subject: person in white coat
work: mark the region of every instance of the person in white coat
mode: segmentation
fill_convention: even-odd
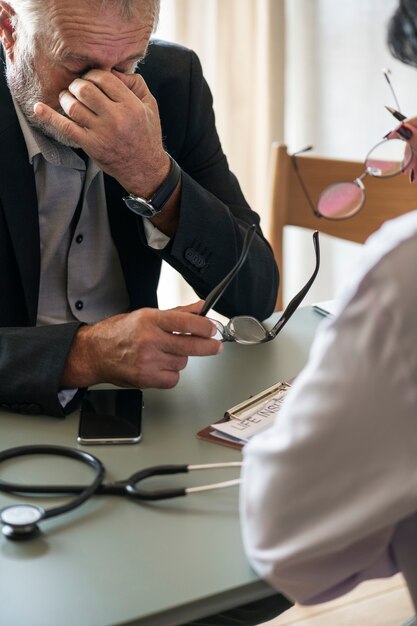
[[[252,439],[245,447],[240,500],[242,533],[245,550],[254,569],[272,585],[292,600],[304,604],[320,603],[344,594],[366,579],[388,577],[402,570],[414,603],[417,608],[417,210],[385,224],[366,244],[360,269],[342,298],[335,318],[322,323],[314,341],[308,363],[293,385],[273,426]],[[417,67],[417,3],[413,0],[402,0],[390,23],[388,39],[393,55]],[[417,117],[403,123],[397,131],[417,151]]]

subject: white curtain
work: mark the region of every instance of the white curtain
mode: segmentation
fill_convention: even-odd
[[[218,130],[231,167],[239,179],[243,190],[252,207],[260,214],[263,230],[268,235],[270,219],[266,209],[267,166],[271,141],[285,141],[291,151],[312,143],[317,154],[362,160],[368,151],[397,122],[385,111],[384,104],[395,105],[382,73],[384,66],[392,69],[391,77],[402,109],[409,116],[417,113],[413,105],[417,96],[417,76],[415,71],[392,59],[385,44],[387,23],[399,0],[348,0],[344,2],[333,0],[162,0],[161,18],[157,36],[181,43],[194,49],[200,57],[205,75],[212,90]],[[337,293],[343,275],[347,274],[358,256],[358,246],[322,237],[322,267],[318,278],[306,302],[333,297]],[[311,271],[312,261],[311,236],[289,228],[285,243],[286,290],[283,299],[288,300]],[[173,306],[194,298],[174,272],[165,268],[159,292],[161,306]]]

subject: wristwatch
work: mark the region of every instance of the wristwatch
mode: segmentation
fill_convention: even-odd
[[[123,197],[123,200],[129,209],[141,217],[151,218],[159,214],[177,186],[181,176],[181,169],[174,159],[168,155],[170,159],[171,163],[169,174],[150,199],[146,199],[130,194]]]

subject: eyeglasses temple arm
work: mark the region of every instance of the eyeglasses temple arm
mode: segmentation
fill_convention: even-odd
[[[252,224],[246,233],[240,257],[235,265],[232,269],[214,289],[209,293],[199,314],[201,316],[205,316],[212,307],[214,307],[222,295],[242,266],[245,261],[249,251],[249,249],[256,233],[256,225]]]
[[[285,309],[277,323],[273,327],[268,334],[269,339],[275,338],[299,306],[311,287],[316,277],[320,267],[320,258],[319,235],[318,231],[313,232],[313,240],[316,257],[316,266],[310,278],[301,290],[294,296]]]
[[[310,196],[306,186],[304,180],[298,167],[298,164],[296,159],[297,155],[305,152],[310,150],[314,147],[310,145],[296,152],[291,155],[291,162],[295,172],[304,195],[310,208],[315,216],[319,218],[322,217],[320,213],[317,210]]]

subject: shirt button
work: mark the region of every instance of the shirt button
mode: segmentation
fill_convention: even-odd
[[[80,234],[76,237],[76,241],[78,244],[82,243],[83,239],[83,235],[81,234]]]
[[[75,304],[75,308],[80,311],[81,310],[82,310],[84,305],[82,301],[81,300],[77,300]]]

